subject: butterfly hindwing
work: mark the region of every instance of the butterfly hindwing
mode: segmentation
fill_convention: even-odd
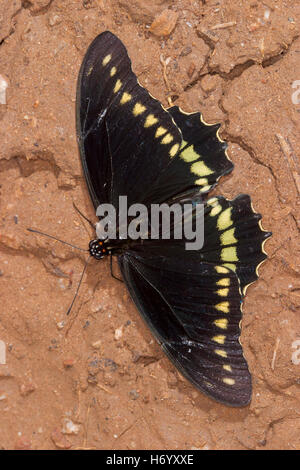
[[[232,271],[222,266],[193,262],[184,258],[142,257],[130,252],[120,258],[121,269],[132,297],[142,315],[156,336],[163,349],[181,373],[203,392],[215,399],[230,406],[243,406],[248,404],[251,396],[251,377],[240,345],[241,296],[238,279]],[[228,287],[226,295],[218,293],[222,288],[225,279]]]
[[[185,246],[188,240],[183,237],[179,239],[173,239],[175,227],[171,225],[170,240],[146,240],[143,245],[132,243],[132,248],[141,254],[146,250],[154,255],[160,255],[178,257],[184,254],[184,258],[191,258],[199,263],[210,263],[216,265],[223,265],[235,273],[239,279],[243,295],[247,287],[258,278],[258,266],[267,258],[263,248],[265,240],[272,234],[263,230],[260,223],[261,215],[255,212],[252,207],[250,197],[245,194],[241,194],[233,200],[229,200],[221,196],[210,198],[204,204],[203,233],[203,245],[200,249],[186,250]],[[182,205],[187,202],[196,208],[196,204],[203,202],[198,194],[189,198],[174,200]],[[194,218],[197,213],[195,208],[192,214]],[[183,217],[180,225],[185,226]]]
[[[250,197],[245,194],[241,194],[231,201],[219,196],[209,199],[206,203],[206,215],[204,225],[205,232],[204,239],[204,245],[200,253],[201,260],[218,264],[222,264],[236,273],[240,281],[242,292],[245,293],[247,286],[256,280],[258,277],[257,271],[260,264],[267,258],[263,248],[265,240],[270,237],[271,233],[263,230],[260,223],[261,215],[255,212],[252,207]]]
[[[120,257],[120,264],[125,281],[138,308],[162,345],[164,350],[179,370],[202,391],[217,400],[232,406],[242,406],[249,402],[251,394],[251,379],[239,339],[240,335],[241,305],[246,286],[257,278],[257,267],[266,257],[263,248],[263,241],[271,235],[260,228],[260,216],[252,208],[249,196],[241,195],[231,201],[221,197],[210,198],[204,205],[204,246],[198,250],[185,250],[186,239],[171,240],[145,240],[142,245],[133,243],[126,255]],[[199,202],[199,198],[195,196],[190,202]]]

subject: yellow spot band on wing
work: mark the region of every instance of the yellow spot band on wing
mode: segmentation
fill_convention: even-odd
[[[173,136],[169,133],[165,135],[165,138],[164,136],[161,142],[163,144],[168,144],[173,140]]]
[[[233,228],[228,230],[227,230],[221,234],[220,238],[221,240],[222,245],[228,245],[237,243],[237,240],[235,236],[234,235],[235,229]]]
[[[124,92],[120,101],[120,104],[124,104],[131,100],[132,96],[129,94],[125,92]]]
[[[223,382],[228,385],[233,385],[235,384],[235,380],[231,378],[223,378]]]
[[[228,324],[228,320],[225,318],[221,318],[223,319],[218,319],[214,321],[214,324],[219,328],[223,329],[223,330],[227,329]]]
[[[145,112],[146,108],[146,107],[141,104],[142,103],[137,102],[134,107],[133,110],[134,117],[135,116],[137,116]]]
[[[117,70],[115,66],[113,66],[110,71],[110,76],[113,77],[116,73]]]
[[[174,144],[171,148],[169,152],[170,156],[173,157],[177,154],[179,148],[179,144]]]
[[[164,128],[160,126],[160,127],[157,128],[155,135],[156,138],[158,138],[167,132],[167,129]]]
[[[113,91],[115,92],[113,93],[117,93],[120,89],[122,86],[122,82],[118,79],[116,82],[115,86]]]
[[[227,297],[229,292],[229,289],[227,288],[223,288],[225,289],[219,289],[217,292],[218,295],[222,297]]]
[[[200,155],[195,152],[194,147],[195,146],[191,145],[186,148],[180,154],[180,158],[181,158],[186,162],[192,162],[199,159]]]
[[[152,126],[158,122],[158,120],[153,114],[149,114],[146,119],[145,122],[144,127],[147,128]]]
[[[230,285],[230,278],[223,278],[219,280],[219,282],[218,280],[216,284],[220,286],[227,287]]]
[[[218,202],[218,200],[215,196],[214,198],[209,198],[211,199],[207,200],[207,205],[214,207]]]
[[[191,165],[191,172],[197,175],[203,177],[211,174],[214,172],[208,167],[207,167],[203,161],[199,161],[194,163]]]
[[[216,266],[215,269],[217,273],[224,274],[228,273],[229,271],[228,269],[222,266]]]
[[[102,63],[103,66],[106,66],[108,64],[112,57],[110,53],[109,55],[106,55],[103,60]]]
[[[229,207],[222,212],[218,218],[217,225],[218,229],[220,230],[224,230],[231,226],[233,223],[232,219],[231,218],[232,212],[232,208]]]
[[[224,335],[219,335],[215,336],[211,339],[214,341],[220,344],[224,344],[226,336]]]
[[[215,351],[216,354],[224,358],[227,358],[227,354],[225,350],[217,349]]]
[[[201,179],[197,179],[195,182],[195,184],[202,186],[207,186],[208,184],[208,179],[206,178],[199,178]]]
[[[226,364],[227,365],[223,365],[223,369],[229,372],[232,372],[232,369],[230,365]]]
[[[214,206],[210,212],[210,216],[215,216],[219,214],[222,210],[222,208],[220,204],[218,204]]]
[[[223,312],[224,313],[229,313],[229,303],[228,301],[224,301],[224,302],[219,303],[215,305],[215,308],[219,311]]]
[[[228,248],[223,248],[221,252],[221,257],[222,261],[238,261],[237,252],[237,251],[236,247],[226,247]]]
[[[201,188],[200,187],[200,192],[203,193],[209,191],[209,189],[212,187],[209,185],[207,185],[205,186]],[[201,180],[201,179],[199,180],[199,179],[195,181],[195,185],[196,184],[198,185]]]

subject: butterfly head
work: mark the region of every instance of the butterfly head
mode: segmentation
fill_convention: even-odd
[[[105,247],[104,241],[100,239],[93,239],[95,240],[91,240],[89,244],[89,251],[90,255],[94,257],[95,259],[99,260],[110,254],[109,250]]]

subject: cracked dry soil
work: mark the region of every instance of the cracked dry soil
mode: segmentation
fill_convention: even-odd
[[[299,158],[300,105],[292,101],[294,81],[300,80],[299,2],[295,1],[183,0],[77,0],[0,0],[0,75],[7,81],[6,104],[0,104],[1,237],[0,242],[0,340],[6,344],[6,364],[0,365],[0,447],[6,449],[96,448],[103,449],[300,449],[300,358],[295,341],[300,340],[299,193]],[[260,270],[260,279],[247,290],[241,338],[253,378],[253,400],[247,408],[231,409],[214,402],[197,391],[181,377],[165,357],[140,318],[123,285],[111,278],[108,262],[90,264],[70,319],[65,315],[84,266],[84,254],[26,231],[26,227],[34,227],[85,248],[92,235],[73,209],[73,201],[91,219],[94,215],[79,162],[74,123],[76,78],[85,50],[95,35],[107,29],[118,35],[127,47],[139,80],[166,106],[170,100],[189,112],[201,110],[206,122],[222,122],[222,137],[229,142],[229,154],[235,165],[234,171],[220,182],[214,193],[231,198],[242,192],[250,193],[255,210],[263,214],[263,226],[274,234],[265,247],[269,257]],[[179,14],[176,26],[168,37],[157,37],[148,31],[154,17],[168,7]]]

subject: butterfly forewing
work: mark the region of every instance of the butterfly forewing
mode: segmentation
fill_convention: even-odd
[[[182,140],[181,133],[170,114],[139,83],[131,68],[131,62],[121,41],[109,32],[104,32],[93,41],[86,54],[79,75],[77,97],[77,130],[82,162],[95,206],[104,202],[112,202],[117,209],[119,195],[127,195],[129,204],[143,201],[148,188],[153,187],[164,168],[168,166],[172,157],[178,152]]]

